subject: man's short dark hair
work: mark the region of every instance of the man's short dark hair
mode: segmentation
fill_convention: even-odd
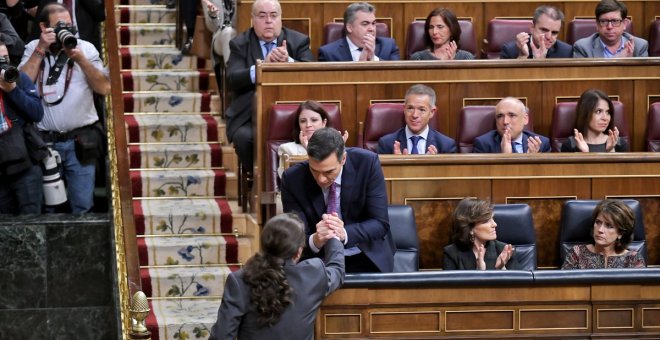
[[[621,18],[625,20],[627,17],[627,8],[622,2],[615,0],[603,0],[599,2],[595,9],[595,13],[596,19],[599,19],[601,15],[611,12],[620,11],[621,15]]]
[[[341,160],[345,148],[344,141],[339,131],[333,128],[328,127],[316,130],[308,142],[307,151],[309,158],[313,159],[317,161],[323,161],[334,152],[337,156],[337,160]]]
[[[375,13],[375,7],[367,2],[356,2],[348,5],[344,13],[344,28],[348,24],[353,22],[355,19],[356,13],[360,11],[368,13]]]
[[[42,10],[39,15],[38,20],[39,23],[44,23],[47,27],[50,23],[50,16],[55,13],[67,12],[68,14],[68,9],[63,5],[59,3],[48,3]]]
[[[541,15],[546,15],[551,19],[556,21],[558,20],[562,22],[564,21],[564,15],[562,11],[557,8],[552,6],[543,5],[536,8],[533,18],[533,23],[536,24]]]

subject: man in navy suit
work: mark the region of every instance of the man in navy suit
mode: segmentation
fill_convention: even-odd
[[[324,128],[315,131],[308,143],[307,149],[309,160],[295,165],[284,172],[281,181],[283,211],[297,213],[306,225],[305,231],[307,236],[306,257],[317,255],[324,245],[328,234],[335,233],[344,245],[346,272],[392,272],[393,266],[394,245],[390,230],[387,206],[388,202],[382,169],[377,155],[369,151],[357,148],[345,148],[341,133],[331,128]]]
[[[473,153],[526,153],[549,152],[551,151],[550,143],[548,138],[523,129],[529,120],[527,108],[519,99],[512,97],[505,97],[496,106],[495,119],[496,117],[496,129],[477,137],[474,141]]]
[[[252,6],[252,19],[253,27],[239,35],[230,41],[230,55],[227,67],[227,73],[228,85],[232,95],[232,99],[226,113],[227,126],[226,133],[229,141],[233,143],[241,165],[250,172],[252,171],[254,154],[252,118],[254,110],[255,80],[255,66],[257,58],[266,63],[304,61],[313,61],[313,56],[309,48],[310,38],[302,33],[282,27],[281,14],[281,6],[277,0],[256,0]]]
[[[530,28],[530,33],[522,32],[516,35],[516,40],[509,42],[502,46],[501,55],[501,59],[533,59],[556,58],[571,58],[573,54],[573,47],[570,45],[557,39],[559,33],[564,19],[564,13],[555,7],[543,5],[536,9],[533,18],[533,22]]]
[[[357,2],[349,5],[344,13],[344,33],[345,37],[320,47],[318,61],[365,61],[396,60],[400,60],[400,53],[395,41],[391,38],[376,37],[376,26],[375,7],[369,3],[363,2]]]
[[[456,153],[456,145],[454,140],[435,130],[429,127],[429,121],[437,113],[436,104],[436,95],[433,89],[427,86],[421,84],[417,84],[410,87],[407,91],[405,97],[404,115],[406,126],[394,132],[381,137],[378,142],[377,153],[382,154],[421,154]]]

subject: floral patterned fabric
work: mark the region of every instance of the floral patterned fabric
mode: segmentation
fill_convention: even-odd
[[[644,259],[641,254],[635,251],[629,251],[622,255],[616,256],[611,256],[607,257],[601,254],[591,252],[586,245],[575,245],[567,255],[562,266],[562,269],[592,269],[615,268],[642,268],[646,267]]]

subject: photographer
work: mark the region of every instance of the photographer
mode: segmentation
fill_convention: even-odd
[[[75,38],[75,29],[72,25],[71,15],[62,4],[52,3],[45,6],[39,16],[39,23],[41,30],[40,38],[27,44],[21,63],[19,67],[36,83],[44,108],[44,118],[37,126],[41,132],[44,140],[62,156],[63,176],[66,182],[68,199],[72,212],[76,214],[88,212],[92,209],[96,161],[101,156],[105,137],[94,103],[93,94],[106,95],[110,93],[110,84],[98,52],[92,44],[84,40]]]
[[[41,213],[43,196],[42,181],[42,174],[39,164],[30,158],[23,133],[24,125],[33,122],[39,122],[43,116],[43,108],[35,86],[29,77],[9,64],[8,50],[4,41],[0,39],[0,111],[4,121],[11,120],[11,128],[7,124],[0,135],[0,176],[0,214],[14,213],[25,214],[36,214]]]

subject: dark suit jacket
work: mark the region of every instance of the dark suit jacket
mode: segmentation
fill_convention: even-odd
[[[344,36],[342,38],[327,44],[319,48],[319,61],[353,61],[349,46]],[[400,52],[395,40],[391,38],[376,37],[376,47],[375,54],[381,60],[400,60]]]
[[[443,270],[476,270],[476,258],[471,248],[464,249],[455,244],[451,244],[443,248]],[[486,252],[484,258],[486,265],[486,269],[495,269],[497,258],[506,244],[497,240],[493,242],[489,241],[486,245]],[[520,266],[516,258],[516,252],[504,267],[514,270],[520,269]]]
[[[318,258],[311,259],[294,264],[290,259],[284,266],[288,283],[293,290],[293,303],[288,306],[280,317],[279,321],[271,327],[259,328],[257,322],[257,313],[249,297],[249,288],[243,280],[243,269],[229,275],[226,281],[222,301],[218,313],[218,319],[211,331],[210,339],[225,339],[229,340],[240,339],[313,339],[316,313],[324,298],[342,285],[344,278],[344,262],[343,247],[337,239],[331,239],[325,246],[325,264]]]
[[[258,39],[252,27],[230,41],[230,56],[227,67],[227,75],[228,85],[232,95],[232,100],[226,113],[227,125],[227,135],[230,141],[238,128],[246,124],[250,124],[254,109],[255,84],[251,83],[250,72],[250,67],[256,64],[257,59],[265,59]],[[290,57],[297,61],[313,61],[313,56],[309,48],[310,40],[305,34],[283,27],[280,35],[277,39],[277,46],[281,46],[284,39],[287,43],[287,50]]]
[[[426,141],[427,149],[430,145],[434,145],[437,149],[439,153],[456,153],[456,142],[451,138],[433,129],[429,128],[429,132]],[[407,140],[405,130],[405,126],[396,131],[380,138],[378,142],[377,151],[378,154],[393,154],[393,146],[396,139],[401,143],[401,149],[407,148]]]
[[[492,130],[474,139],[474,144],[473,153],[501,153],[501,146],[500,146],[502,139],[501,135],[496,130]],[[523,129],[523,136],[522,140],[523,148],[523,152],[526,153],[528,149],[528,144],[527,139],[531,136],[539,136],[542,142],[540,149],[540,152],[550,152],[551,148],[550,143],[548,138]]]
[[[572,58],[573,54],[573,47],[565,42],[558,40],[556,40],[555,44],[547,51],[546,58]],[[503,45],[501,49],[501,59],[515,59],[518,57],[519,51],[515,41],[511,41]],[[531,42],[527,43],[530,53],[527,59],[532,59],[533,57],[531,46],[530,47]]]
[[[357,148],[346,148],[347,159],[341,176],[340,210],[348,238],[347,248],[358,246],[371,261],[383,272],[393,272],[393,256],[395,248],[389,227],[389,220],[387,206],[387,196],[383,174],[378,156],[370,151]],[[321,220],[321,216],[325,213],[326,207],[322,191],[311,174],[308,161],[298,164],[286,170],[283,174],[281,184],[283,208],[284,212],[296,212],[305,223],[306,227],[307,240],[316,230],[316,224]]]
[[[578,58],[582,57],[585,58],[604,58],[604,50],[599,40],[600,40],[599,33],[594,33],[588,37],[577,40],[573,47],[573,57]],[[624,31],[623,36],[630,40],[630,39],[634,39],[634,46],[633,57],[648,57],[648,42],[645,40],[634,36]]]

